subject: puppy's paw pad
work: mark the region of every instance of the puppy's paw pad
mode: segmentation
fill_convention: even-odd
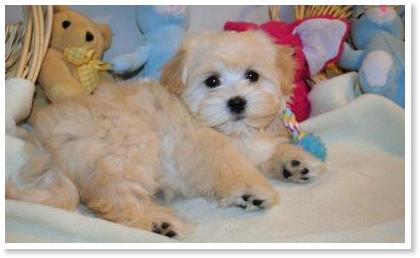
[[[169,212],[165,209],[155,214],[154,218],[149,227],[150,231],[170,238],[183,239],[193,231],[193,225],[188,223],[182,219],[179,218],[171,212]]]
[[[278,192],[272,191],[267,194],[263,194],[249,193],[249,192],[232,197],[226,198],[222,201],[223,206],[232,206],[241,208],[247,211],[252,211],[264,209],[268,209],[269,208],[278,202]]]
[[[266,208],[266,203],[269,203],[270,201],[266,199],[260,199],[260,198],[250,194],[245,194],[241,196],[241,197],[238,201],[237,207],[239,207],[243,209],[251,211],[252,210],[262,209]]]
[[[305,159],[294,159],[287,162],[282,166],[282,176],[285,180],[300,183],[304,183],[311,182],[315,180],[321,176],[325,171],[325,165],[320,161],[314,158],[307,158]]]
[[[171,238],[177,237],[178,234],[177,233],[173,227],[169,222],[157,222],[159,223],[154,223],[153,222],[151,231],[155,233],[163,235],[168,237]]]

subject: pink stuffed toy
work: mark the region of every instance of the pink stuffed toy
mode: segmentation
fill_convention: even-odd
[[[295,78],[295,88],[289,104],[298,121],[302,121],[308,118],[310,114],[310,103],[307,97],[310,89],[305,80],[307,78],[320,72],[326,65],[337,61],[340,56],[343,49],[343,44],[349,32],[349,23],[343,19],[339,19],[329,16],[319,16],[296,21],[292,23],[287,23],[279,21],[272,21],[259,25],[253,23],[241,22],[229,22],[225,23],[224,30],[241,32],[242,31],[259,29],[269,34],[273,39],[276,44],[288,45],[294,48],[295,52],[296,65]]]

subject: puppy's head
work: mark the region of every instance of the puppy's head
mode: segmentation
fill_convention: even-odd
[[[287,47],[275,45],[265,33],[257,31],[210,33],[187,38],[175,56],[162,70],[161,81],[163,85],[167,87],[170,92],[180,95],[192,114],[209,126],[213,127],[228,135],[241,135],[269,127],[283,107],[292,91],[292,84],[294,73],[293,49]]]

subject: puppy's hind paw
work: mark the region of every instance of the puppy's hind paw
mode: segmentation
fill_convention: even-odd
[[[267,192],[262,189],[250,189],[250,190],[228,197],[224,198],[220,203],[224,206],[232,206],[241,208],[247,211],[252,211],[271,208],[271,207],[279,202],[279,196],[277,192],[273,189],[269,189]]]
[[[178,218],[172,214],[167,214],[167,216],[165,217],[160,217],[159,219],[155,219],[151,224],[150,231],[154,233],[162,235],[170,238],[181,239],[182,239],[192,231],[193,227],[192,225],[188,223],[183,220]]]
[[[270,206],[270,200],[258,199],[259,198],[250,194],[245,194],[241,196],[241,197],[238,201],[238,202],[237,206],[245,210],[249,210],[248,211],[259,209],[263,209]]]
[[[152,225],[152,229],[151,231],[158,234],[164,235],[170,238],[174,238],[178,236],[177,232],[176,231],[170,223],[166,222],[163,222],[159,223],[153,223]]]

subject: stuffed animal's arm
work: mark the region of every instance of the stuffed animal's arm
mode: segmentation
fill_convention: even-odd
[[[364,50],[354,50],[346,41],[344,44],[344,49],[341,57],[339,61],[340,66],[346,69],[351,70],[358,70],[361,65],[362,62],[364,57]]]
[[[70,69],[64,59],[64,55],[60,52],[50,48],[47,52],[43,62],[39,76],[39,82],[43,89],[48,99],[53,103],[59,100],[67,98],[73,96],[81,94],[84,92],[83,88],[78,80],[73,75]]]
[[[21,137],[25,135],[25,130],[17,126],[17,124],[25,119],[29,114],[31,110],[32,102],[35,90],[35,85],[30,81],[18,78],[14,78],[12,79],[6,80],[5,99],[6,103],[5,122],[5,128],[6,133],[11,135]]]
[[[137,48],[136,50],[130,53],[114,57],[111,61],[111,63],[113,67],[113,71],[118,74],[123,74],[132,72],[138,69],[148,61],[150,50],[150,46],[151,45],[147,44]]]

